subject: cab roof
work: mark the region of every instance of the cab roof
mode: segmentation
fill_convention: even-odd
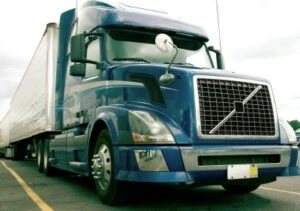
[[[164,12],[153,10],[132,6],[127,5],[123,3],[115,2],[112,3],[107,1],[87,1],[81,5],[77,12],[78,18],[84,20],[88,18],[89,24],[83,24],[80,31],[89,31],[93,29],[92,27],[99,26],[105,27],[116,26],[140,27],[165,31],[172,31],[183,35],[192,36],[196,38],[200,38],[204,41],[209,41],[208,37],[205,31],[199,26],[192,25],[186,22],[181,21]]]

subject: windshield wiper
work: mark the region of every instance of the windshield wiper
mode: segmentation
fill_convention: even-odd
[[[174,63],[172,64],[179,65],[191,66],[195,66],[193,64],[189,63]]]
[[[191,66],[195,66],[193,64],[189,63],[182,63],[178,62],[180,63],[171,63],[174,65],[178,65]],[[166,62],[163,64],[171,64],[167,62]]]
[[[142,58],[114,58],[113,61],[136,61],[141,62],[150,63],[150,62]]]

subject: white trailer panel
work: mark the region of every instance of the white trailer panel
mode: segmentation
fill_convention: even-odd
[[[45,32],[30,63],[28,68],[23,77],[11,102],[10,115],[10,128],[9,135],[10,143],[30,137],[48,131],[55,131],[55,92],[56,70],[58,39],[58,28],[57,24],[52,23],[48,24]]]
[[[9,146],[9,132],[10,114],[9,111],[1,121],[0,124],[0,149]]]

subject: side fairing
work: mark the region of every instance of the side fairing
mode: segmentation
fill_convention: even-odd
[[[59,32],[58,51],[57,70],[56,85],[55,90],[57,98],[56,97],[55,104],[56,109],[55,111],[56,121],[56,125],[57,129],[62,129],[63,125],[63,106],[64,98],[65,86],[65,82],[67,75],[68,55],[68,45],[71,33],[72,25],[73,21],[75,17],[75,9],[73,9],[63,13],[60,18],[60,27]]]

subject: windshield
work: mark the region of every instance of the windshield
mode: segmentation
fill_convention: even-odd
[[[109,63],[114,64],[135,62],[144,63],[153,63],[166,64],[170,63],[176,52],[175,48],[172,52],[164,53],[158,50],[155,44],[155,38],[160,32],[141,30],[117,28],[108,28],[106,35],[106,53]],[[180,35],[176,35],[168,34],[172,39],[174,43],[178,48],[178,54],[173,64],[195,66],[205,68],[212,68],[212,66],[205,48],[204,42],[193,37]]]

